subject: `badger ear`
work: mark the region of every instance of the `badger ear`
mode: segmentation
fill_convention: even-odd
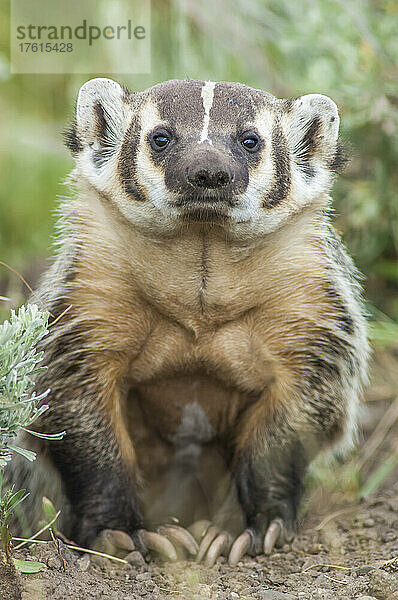
[[[318,94],[309,94],[297,98],[291,105],[288,140],[293,159],[299,170],[308,178],[315,177],[320,171],[339,172],[346,162],[346,158],[343,146],[338,139],[339,123],[339,118],[337,106],[329,97]]]
[[[88,81],[81,87],[77,99],[75,120],[64,135],[66,144],[73,154],[77,154],[89,146],[96,150],[105,148],[110,150],[115,147],[122,138],[125,131],[128,105],[128,92],[114,81],[106,78],[97,78]]]

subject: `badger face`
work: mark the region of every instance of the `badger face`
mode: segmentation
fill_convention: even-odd
[[[84,84],[79,93],[75,121],[66,135],[67,144],[76,158],[78,174],[89,181],[107,200],[117,205],[126,218],[133,223],[153,228],[173,229],[185,222],[218,224],[232,231],[267,233],[276,229],[288,218],[319,198],[329,190],[334,176],[344,161],[338,137],[339,118],[336,105],[328,97],[316,94],[303,96],[295,100],[280,100],[265,92],[236,83],[183,80],[172,80],[157,85],[143,92],[131,93],[109,79],[95,79]]]

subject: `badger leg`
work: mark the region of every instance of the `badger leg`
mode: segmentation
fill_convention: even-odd
[[[64,440],[48,444],[48,451],[52,461],[60,473],[66,493],[72,508],[72,525],[68,534],[80,544],[91,545],[102,529],[116,529],[131,534],[142,527],[142,519],[137,497],[136,484],[136,469],[134,449],[125,429],[121,415],[119,392],[115,384],[104,389],[96,389],[92,382],[86,382],[85,387],[61,394],[56,384],[52,386],[53,401],[40,424],[43,431],[55,431],[61,428],[66,430]]]
[[[351,378],[343,363],[335,361],[333,368],[325,361],[318,359],[318,373],[308,370],[309,376],[289,386],[280,386],[276,383],[257,403],[251,406],[241,422],[235,452],[234,471],[239,500],[245,516],[247,529],[232,545],[229,555],[229,563],[234,566],[245,552],[269,554],[275,545],[280,545],[293,540],[296,530],[297,509],[301,497],[303,479],[308,465],[319,452],[326,449],[352,431],[354,405],[357,401],[357,391],[355,387],[355,378]]]
[[[136,457],[133,443],[127,430],[123,404],[124,400],[120,374],[124,368],[110,356],[100,364],[92,357],[75,355],[78,360],[74,363],[54,357],[54,361],[48,360],[49,368],[38,381],[38,388],[51,387],[51,396],[48,409],[43,415],[37,426],[40,431],[51,432],[66,430],[66,434],[62,440],[49,443],[47,447],[48,457],[60,475],[67,500],[70,507],[71,518],[64,531],[67,536],[82,546],[90,546],[119,557],[135,551],[145,554],[155,552],[172,561],[177,560],[179,545],[191,552],[196,553],[195,542],[188,532],[183,532],[182,528],[165,528],[162,533],[147,531],[144,527],[137,492],[139,478]]]
[[[308,455],[300,443],[287,443],[286,448],[273,448],[263,453],[250,453],[250,448],[238,461],[235,474],[239,498],[245,515],[247,529],[234,541],[229,554],[229,562],[233,567],[245,553],[260,554],[258,553],[270,554],[276,544],[280,546],[293,540],[296,532],[297,509],[301,496],[303,478],[308,461]]]
[[[289,450],[274,450],[261,454],[248,447],[238,459],[234,467],[235,485],[247,528],[234,539],[227,522],[222,518],[222,524],[216,516],[213,522],[203,521],[195,523],[190,529],[200,544],[196,559],[198,563],[202,561],[208,566],[213,566],[218,556],[222,554],[228,556],[229,564],[234,567],[245,554],[257,555],[261,553],[270,554],[275,545],[279,546],[292,541],[296,531],[296,523],[297,509],[301,495],[302,481],[307,461],[304,449],[296,445]]]
[[[349,387],[344,388],[337,376],[331,382],[330,387],[324,382],[322,387],[310,386],[304,382],[289,389],[281,387],[279,394],[276,387],[252,405],[241,415],[239,424],[233,435],[234,445],[232,449],[232,471],[240,505],[244,515],[246,528],[230,546],[223,531],[209,528],[201,532],[198,556],[208,564],[213,563],[221,552],[227,553],[230,565],[234,567],[244,554],[269,554],[274,547],[292,541],[296,531],[297,510],[301,496],[303,479],[308,465],[321,449],[325,449],[342,437],[348,425],[348,398],[354,396]]]
[[[82,546],[105,545],[110,553],[130,552],[134,549],[146,554],[150,549],[159,552],[174,561],[177,557],[175,549],[165,536],[145,530],[138,499],[138,467],[133,444],[126,427],[123,404],[124,400],[123,378],[125,367],[118,353],[86,351],[78,332],[73,330],[55,336],[52,329],[46,345],[46,361],[48,368],[40,376],[36,384],[38,390],[51,389],[51,394],[48,398],[49,408],[35,425],[39,431],[50,433],[65,430],[66,434],[62,440],[48,443],[46,450],[51,463],[60,475],[62,486],[70,508],[71,517],[65,528],[64,534]]]

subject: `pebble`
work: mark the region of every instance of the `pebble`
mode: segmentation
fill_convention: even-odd
[[[239,594],[235,592],[231,592],[230,596],[231,600],[238,600],[240,596],[239,595]]]
[[[375,520],[371,518],[366,518],[368,519],[364,519],[362,525],[366,528],[370,528],[374,526],[375,524]]]
[[[365,575],[372,571],[373,567],[364,565],[366,566],[357,567],[356,572],[358,575]]]
[[[147,573],[142,573],[137,575],[136,578],[137,581],[143,581],[150,580],[152,577],[150,573],[146,572]]]
[[[387,598],[396,591],[397,591],[398,583],[397,577],[390,574],[380,569],[373,569],[368,573],[369,581],[369,591],[374,594],[378,598]]]
[[[84,555],[84,556],[77,560],[78,568],[82,571],[87,571],[90,565],[90,556],[87,554]]]
[[[278,591],[266,590],[268,591],[264,591],[260,592],[260,599],[263,600],[297,600],[297,597],[291,594],[286,594]]]
[[[58,569],[62,568],[62,562],[60,558],[55,556],[54,556],[47,558],[47,566],[51,569]]]
[[[377,600],[374,596],[362,595],[360,596],[359,596],[357,600]]]
[[[145,565],[145,561],[141,553],[137,551],[131,551],[125,558],[131,566],[138,568],[143,566]]]

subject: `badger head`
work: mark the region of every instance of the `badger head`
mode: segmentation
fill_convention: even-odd
[[[172,229],[187,223],[204,223],[215,224],[233,231],[267,233],[276,229],[291,216],[325,195],[332,183],[334,175],[344,163],[342,147],[338,139],[339,118],[336,105],[330,98],[317,94],[305,95],[294,100],[280,100],[265,92],[236,83],[183,80],[167,81],[142,92],[131,93],[112,80],[100,78],[88,81],[80,88],[74,122],[66,135],[67,144],[76,158],[77,173],[84,178],[108,201],[115,204],[130,222],[151,228]]]

